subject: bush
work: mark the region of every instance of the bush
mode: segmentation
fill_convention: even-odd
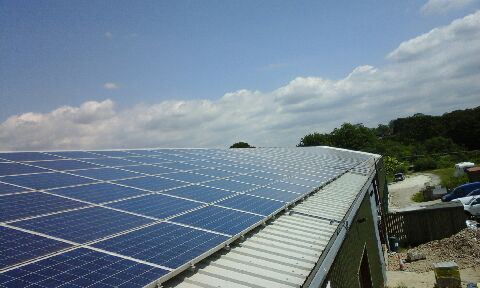
[[[422,158],[415,160],[413,164],[415,172],[416,171],[422,171],[436,169],[437,167],[437,163],[434,159],[427,157],[426,158]]]

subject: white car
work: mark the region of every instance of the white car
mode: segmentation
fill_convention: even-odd
[[[464,211],[470,216],[480,217],[480,196],[475,196],[475,197],[465,204],[464,205]]]
[[[471,192],[464,197],[458,198],[451,201],[455,201],[460,202],[465,205],[467,203],[471,201],[471,199],[475,198],[476,196],[480,196],[480,189],[476,189]]]

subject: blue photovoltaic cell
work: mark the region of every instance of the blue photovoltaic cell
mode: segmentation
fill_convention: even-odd
[[[243,231],[263,219],[264,217],[219,207],[211,206],[206,207],[174,218],[170,220],[170,221],[210,230],[231,235],[235,235]]]
[[[108,206],[126,211],[132,212],[138,214],[159,218],[166,218],[198,207],[205,204],[163,195],[155,194],[144,196],[113,203],[106,205]]]
[[[308,186],[312,188],[316,188],[322,185],[322,184],[326,182],[325,180],[320,180],[323,178],[318,177],[317,180],[312,180],[297,178],[292,177],[290,178],[284,180],[284,181],[289,183],[301,185]]]
[[[99,166],[94,164],[73,160],[59,160],[57,161],[49,161],[31,162],[30,164],[38,166],[49,169],[51,169],[59,171],[72,170],[81,169],[85,169],[99,167]]]
[[[143,177],[116,181],[114,182],[128,186],[151,191],[160,191],[177,187],[188,185],[188,183],[158,177],[150,176]]]
[[[287,177],[283,175],[266,172],[261,171],[258,171],[250,173],[248,175],[259,177],[261,177],[274,180],[281,180],[286,178]]]
[[[230,176],[237,175],[236,173],[225,171],[217,169],[209,168],[205,168],[207,169],[202,169],[196,170],[193,172],[200,174],[206,175],[219,178],[229,177]]]
[[[11,153],[0,153],[0,158],[13,161],[31,161],[48,160],[52,160],[61,159],[60,157],[37,152],[15,152]]]
[[[198,183],[208,181],[216,179],[215,178],[208,176],[194,173],[190,172],[178,172],[174,173],[164,174],[161,176],[170,179],[188,182],[193,183]]]
[[[202,254],[228,240],[228,237],[216,234],[181,226],[168,223],[160,223],[116,237],[94,244],[95,247],[102,249],[160,265],[174,269],[189,262]]]
[[[56,152],[48,152],[49,154],[53,154],[57,156],[75,159],[90,158],[98,158],[102,156],[100,156],[92,153],[81,151],[60,151]]]
[[[185,171],[193,170],[198,169],[203,167],[201,167],[190,163],[180,162],[168,162],[170,163],[165,163],[157,164],[160,166],[175,169]]]
[[[257,197],[246,195],[237,195],[237,196],[221,201],[215,204],[219,205],[244,211],[255,213],[267,216],[278,210],[285,206],[285,203],[277,201],[265,199]]]
[[[20,231],[6,227],[0,226],[0,269],[29,260],[55,252],[67,247],[72,246],[70,245],[59,241],[46,238],[33,234]],[[1,286],[1,279],[0,284]]]
[[[9,183],[34,189],[47,189],[84,184],[94,182],[95,180],[85,178],[61,173],[44,173],[40,174],[36,174],[17,176],[6,176],[0,179],[3,182]]]
[[[139,156],[141,157],[134,157],[128,158],[128,160],[139,163],[150,164],[155,164],[168,162],[168,160],[162,159],[161,158],[149,157]]]
[[[123,151],[118,150],[116,151],[86,151],[92,153],[109,157],[131,157],[136,155]]]
[[[31,193],[27,193],[7,195],[0,197],[0,221],[7,221],[40,215],[48,213],[86,206],[87,204],[39,192],[33,192]]]
[[[48,170],[31,166],[21,164],[17,163],[0,163],[0,176],[13,175],[21,174],[36,173],[47,172]]]
[[[98,169],[91,169],[71,171],[72,174],[88,177],[100,180],[108,181],[141,176],[141,174],[113,168],[102,168]]]
[[[279,190],[268,187],[260,187],[260,188],[248,191],[247,194],[255,195],[282,201],[286,202],[290,202],[296,199],[302,195],[300,194]]]
[[[239,176],[234,176],[227,179],[245,183],[254,184],[261,186],[266,185],[275,181],[276,180],[261,178],[255,177],[247,175],[237,175]]]
[[[183,157],[177,155],[171,154],[159,153],[155,153],[156,157],[159,157],[168,161],[183,161],[190,160],[189,158]]]
[[[155,152],[151,150],[128,150],[129,153],[131,153],[144,156],[159,156],[158,153]]]
[[[287,183],[285,182],[280,181],[272,184],[268,185],[268,187],[279,189],[292,192],[305,194],[306,193],[313,191],[314,190],[310,187],[301,186],[296,184]]]
[[[169,173],[175,172],[176,170],[164,167],[157,166],[151,165],[137,165],[139,166],[134,166],[122,167],[122,169],[123,169],[135,172],[140,173],[151,175],[155,175]]]
[[[191,186],[182,187],[166,191],[164,193],[181,197],[191,199],[208,203],[216,201],[230,196],[235,195],[234,193],[214,188],[197,185],[189,185]]]
[[[54,256],[0,274],[0,287],[5,287],[9,288],[18,287],[46,287],[50,288],[61,287],[89,287],[120,288],[143,287],[168,273],[168,271],[148,265],[129,260],[84,248],[80,248]]]
[[[81,243],[87,242],[101,238],[126,230],[152,222],[152,220],[100,207],[89,208],[72,211],[16,222],[12,225],[56,237]]]
[[[139,195],[149,193],[144,191],[128,187],[121,186],[108,183],[97,183],[99,184],[94,184],[71,187],[57,189],[48,191],[59,195],[67,196],[73,198],[98,204],[120,199]]]
[[[126,159],[130,159],[128,158],[124,159],[118,158],[99,158],[95,159],[87,159],[83,161],[88,161],[88,162],[100,165],[107,166],[115,167],[119,166],[138,165],[138,163],[126,160]]]
[[[29,189],[19,187],[3,183],[0,183],[0,195],[5,194],[14,193],[16,192],[29,191]],[[0,179],[1,181],[1,177]]]
[[[258,187],[258,186],[250,184],[232,181],[226,180],[214,180],[216,181],[212,181],[204,183],[204,185],[211,187],[217,188],[224,189],[234,192],[243,192]]]

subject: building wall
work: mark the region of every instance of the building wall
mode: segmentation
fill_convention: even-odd
[[[381,257],[376,237],[370,201],[370,196],[367,192],[364,198],[340,249],[329,271],[327,279],[324,283],[325,286],[330,281],[331,288],[356,287],[360,287],[359,278],[359,271],[364,249],[365,248],[367,252],[372,282],[374,287],[384,287],[384,279],[380,257]],[[365,217],[365,221],[360,223],[356,221]]]

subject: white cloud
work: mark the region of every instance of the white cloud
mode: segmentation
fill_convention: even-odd
[[[401,116],[406,116],[418,112],[437,114],[447,111],[480,105],[480,11],[402,43],[387,56],[388,65],[378,68],[366,65],[355,68],[350,74],[341,79],[330,79],[315,77],[299,77],[282,87],[268,92],[243,90],[227,93],[217,100],[165,101],[151,105],[139,104],[132,108],[117,109],[111,100],[100,102],[87,102],[78,107],[61,107],[49,113],[28,113],[12,116],[0,124],[0,150],[11,150],[150,147],[225,147],[241,139],[257,146],[294,146],[305,133],[316,131],[327,131],[345,122],[361,123],[373,125]]]
[[[117,83],[111,82],[107,82],[103,84],[103,88],[109,90],[114,90],[119,88],[119,85]]]
[[[477,0],[428,0],[421,8],[420,10],[422,14],[426,15],[433,14],[443,14],[453,10],[458,10],[463,8],[471,4]]]

